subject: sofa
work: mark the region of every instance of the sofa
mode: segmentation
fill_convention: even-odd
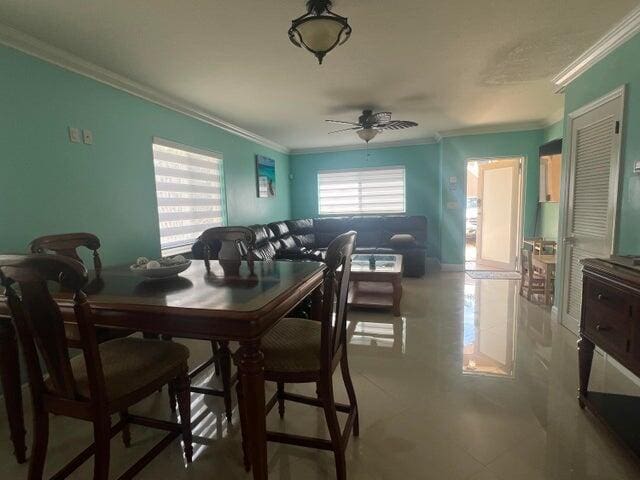
[[[364,254],[402,254],[404,259],[404,275],[408,277],[420,277],[425,274],[426,266],[427,219],[423,216],[408,216],[390,215],[388,216],[357,216],[325,217],[282,221],[261,225],[252,225],[248,227],[254,231],[256,238],[255,246],[251,254],[255,260],[271,260],[275,259],[324,261],[328,244],[341,233],[351,230],[358,232],[355,253]],[[193,259],[203,258],[205,245],[199,240],[192,247]],[[210,245],[211,256],[216,259],[220,245]]]

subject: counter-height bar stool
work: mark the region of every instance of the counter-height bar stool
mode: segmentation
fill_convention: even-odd
[[[264,374],[265,380],[277,383],[277,391],[266,406],[267,415],[277,403],[281,418],[285,413],[285,401],[292,401],[323,408],[331,440],[268,431],[266,439],[270,441],[333,451],[334,455],[338,480],[346,480],[345,450],[351,435],[359,436],[358,406],[348,366],[347,355],[346,314],[351,260],[357,232],[351,231],[339,236],[329,244],[326,257],[327,268],[323,283],[321,317],[312,319],[283,318],[264,337],[261,346],[264,357],[265,370]],[[337,404],[334,399],[333,374],[340,365],[349,401],[349,405]],[[315,383],[317,387],[317,398],[285,392],[286,383]],[[337,412],[348,413],[344,431],[340,430]],[[244,441],[245,468],[249,467],[249,445]],[[240,398],[240,412],[244,433],[245,427],[244,401]]]
[[[92,310],[82,289],[87,283],[87,271],[78,260],[51,254],[29,255],[0,255],[0,279],[27,366],[33,409],[33,442],[28,475],[29,480],[42,479],[49,438],[49,414],[65,416],[87,421],[93,424],[94,442],[58,472],[53,478],[66,478],[90,457],[94,455],[94,480],[108,480],[111,438],[121,431],[125,447],[130,444],[129,424],[137,424],[168,431],[167,435],[120,478],[131,478],[140,471],[172,441],[182,435],[186,460],[192,460],[192,444],[188,364],[189,350],[178,343],[129,337],[114,339],[98,345]],[[128,408],[149,396],[165,384],[171,384],[177,393],[180,415],[180,424],[128,414]],[[73,310],[79,333],[78,344],[83,353],[71,359],[65,334],[63,315],[50,292],[49,287],[73,294]],[[110,417],[118,413],[121,419],[112,426]]]

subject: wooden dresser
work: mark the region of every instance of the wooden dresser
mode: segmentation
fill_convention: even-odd
[[[635,375],[640,376],[640,270],[636,267],[623,267],[606,260],[594,259],[583,260],[583,291],[579,346],[579,403],[582,408],[587,407],[609,427],[636,455],[640,457],[640,397],[591,391],[588,390],[594,347],[597,346],[628,369]]]

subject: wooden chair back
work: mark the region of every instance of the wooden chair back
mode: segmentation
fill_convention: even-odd
[[[204,231],[200,236],[200,240],[204,246],[204,260],[207,271],[210,272],[210,262],[213,249],[220,245],[218,255],[218,259],[223,261],[228,260],[235,260],[239,261],[244,258],[251,262],[251,252],[255,244],[255,234],[251,229],[244,227],[214,227]]]
[[[90,233],[70,233],[66,234],[58,234],[39,237],[33,240],[29,245],[29,249],[31,253],[53,253],[74,259],[82,263],[82,260],[77,251],[78,247],[85,247],[93,252],[93,260],[96,276],[100,276],[102,265],[98,251],[101,246],[100,240],[94,235]]]
[[[323,282],[323,297],[321,315],[322,328],[321,333],[321,365],[323,370],[333,371],[342,354],[342,350],[346,345],[347,302],[350,278],[351,260],[357,235],[355,231],[350,231],[336,237],[328,246],[326,257],[327,270]]]
[[[48,286],[49,282],[58,283],[62,288],[73,293],[74,309],[83,341],[83,345],[92,399],[94,390],[97,396],[106,398],[104,382],[94,327],[90,321],[91,315],[90,308],[82,289],[87,281],[87,271],[79,261],[61,255],[43,254],[31,255],[0,255],[0,281],[5,290],[5,294],[25,357],[33,401],[38,401],[45,393],[68,400],[77,400],[77,390],[71,367],[62,314],[57,304],[51,296]],[[41,358],[50,379],[49,386],[44,382],[42,369],[39,358]]]

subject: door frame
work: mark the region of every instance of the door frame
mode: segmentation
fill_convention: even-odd
[[[618,205],[620,201],[619,192],[622,164],[622,139],[625,127],[626,101],[626,84],[623,85],[567,114],[567,120],[565,140],[562,145],[567,145],[563,152],[563,168],[561,175],[560,229],[558,239],[559,243],[557,251],[558,259],[558,267],[556,271],[556,280],[555,303],[558,310],[558,319],[559,323],[577,335],[580,326],[567,321],[564,306],[564,300],[568,286],[566,279],[568,265],[565,261],[565,247],[568,240],[567,235],[569,221],[571,217],[570,213],[573,206],[571,195],[573,185],[571,175],[574,164],[573,125],[577,118],[613,100],[620,98],[620,133],[614,147],[612,168],[609,189],[609,208],[612,215],[611,244],[610,253],[612,256],[617,250],[618,222],[619,218]],[[562,286],[558,288],[558,278]]]
[[[522,245],[524,234],[524,188],[526,184],[526,173],[527,157],[523,155],[514,155],[490,156],[487,157],[475,156],[466,158],[464,173],[465,177],[464,188],[464,215],[463,219],[465,223],[466,221],[467,187],[468,177],[468,163],[472,161],[481,162],[495,161],[512,159],[519,160],[520,169],[519,174],[519,190],[517,211],[518,211],[516,239],[518,246]],[[463,249],[463,258],[465,257],[466,243],[466,223],[462,227]],[[520,272],[520,253],[517,249],[516,260],[516,271]],[[466,270],[466,260],[465,262],[465,272]]]

